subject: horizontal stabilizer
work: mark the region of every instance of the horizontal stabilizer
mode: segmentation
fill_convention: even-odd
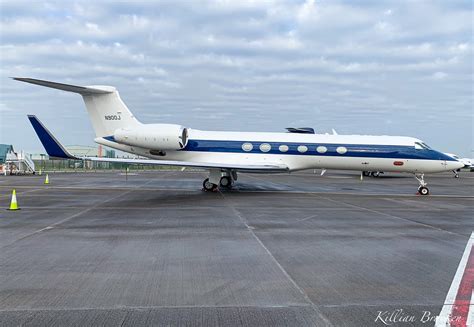
[[[32,115],[28,115],[28,119],[29,119],[35,131],[49,156],[54,158],[73,159],[78,159],[78,158],[70,154],[49,131],[39,120],[36,116]]]
[[[76,93],[83,95],[102,94],[114,93],[114,88],[108,87],[86,87],[66,84],[54,82],[50,81],[27,78],[13,77],[14,80],[25,82],[42,86],[61,90]]]

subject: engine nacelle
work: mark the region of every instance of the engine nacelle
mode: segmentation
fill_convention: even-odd
[[[114,138],[116,142],[132,146],[135,146],[153,150],[178,150],[182,149],[186,146],[188,139],[188,129],[180,125],[170,124],[144,124],[136,127],[117,129],[114,134]]]

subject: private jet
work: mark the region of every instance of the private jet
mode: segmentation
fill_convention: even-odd
[[[34,115],[27,116],[49,156],[53,158],[87,160],[98,162],[116,162],[134,164],[191,167],[199,167],[209,170],[209,177],[203,181],[203,190],[208,191],[217,191],[219,187],[230,188],[238,178],[239,172],[264,173],[286,173],[308,169],[321,169],[368,171],[401,172],[413,173],[419,184],[418,193],[427,196],[430,192],[424,179],[424,174],[451,171],[461,168],[465,165],[452,157],[433,149],[419,139],[400,136],[376,136],[364,135],[316,134],[312,128],[290,128],[284,133],[213,131],[208,131],[193,129],[177,124],[144,124],[137,119],[122,101],[116,88],[107,85],[79,86],[29,78],[14,77],[15,80],[80,94],[84,101],[96,135],[95,143],[143,157],[148,159],[135,159],[84,157],[77,157],[70,154]]]

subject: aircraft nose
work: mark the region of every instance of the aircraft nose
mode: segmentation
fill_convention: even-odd
[[[457,161],[446,161],[446,166],[447,170],[456,170],[464,167],[464,164],[462,162],[455,160]]]

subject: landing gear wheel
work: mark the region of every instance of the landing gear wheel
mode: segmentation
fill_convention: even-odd
[[[363,170],[362,175],[366,177],[370,176],[370,172],[366,171],[364,171]]]
[[[203,182],[203,189],[206,191],[216,191],[218,186],[217,185],[210,182],[209,183],[209,178],[206,178]]]
[[[429,189],[425,186],[420,186],[418,190],[418,193],[421,195],[429,195]]]
[[[220,180],[220,184],[219,184],[221,187],[230,188],[232,187],[232,182],[231,178],[227,176],[222,176]]]
[[[371,172],[371,176],[374,177],[379,177],[380,176],[380,172],[376,171],[375,172]]]
[[[459,174],[456,173],[454,177],[455,178],[459,178]]]

